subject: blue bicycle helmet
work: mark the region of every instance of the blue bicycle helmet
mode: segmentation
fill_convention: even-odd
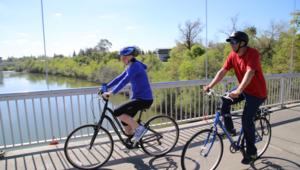
[[[129,47],[124,47],[124,48],[120,50],[119,55],[120,57],[123,56],[133,55],[135,58],[139,53],[139,49],[137,47],[133,46],[127,46]]]

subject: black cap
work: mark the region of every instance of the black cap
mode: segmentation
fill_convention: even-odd
[[[232,38],[233,39],[240,41],[243,41],[247,44],[249,40],[249,39],[248,35],[244,32],[240,31],[235,31],[237,32],[233,32],[229,37],[229,38],[226,39],[226,42],[230,42]]]

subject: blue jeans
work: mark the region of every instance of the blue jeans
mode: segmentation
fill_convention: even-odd
[[[246,93],[242,93],[238,98],[236,98],[232,101],[228,99],[223,99],[223,101],[221,109],[221,113],[224,119],[224,123],[226,128],[229,132],[233,130],[234,128],[233,122],[230,114],[231,106],[232,105],[240,102],[244,100],[245,100],[245,103],[242,118],[242,126],[244,131],[244,135],[246,142],[246,153],[249,155],[253,155],[257,153],[257,150],[255,146],[255,130],[254,119],[256,114],[259,107],[265,100],[265,98],[260,98],[250,95]],[[232,91],[235,89],[231,90]]]

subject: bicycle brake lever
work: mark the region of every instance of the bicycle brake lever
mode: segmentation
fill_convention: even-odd
[[[233,102],[234,101],[233,98],[232,98],[228,95],[231,93],[227,92],[226,91],[225,95],[222,96],[223,98],[231,100]]]
[[[214,90],[212,89],[208,89],[210,90],[206,93],[209,97],[210,96],[214,95]]]

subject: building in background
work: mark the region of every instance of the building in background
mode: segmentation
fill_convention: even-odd
[[[169,54],[169,53],[171,49],[156,49],[155,52],[157,56],[158,56],[161,61],[166,62],[167,62],[168,58],[170,57]]]

